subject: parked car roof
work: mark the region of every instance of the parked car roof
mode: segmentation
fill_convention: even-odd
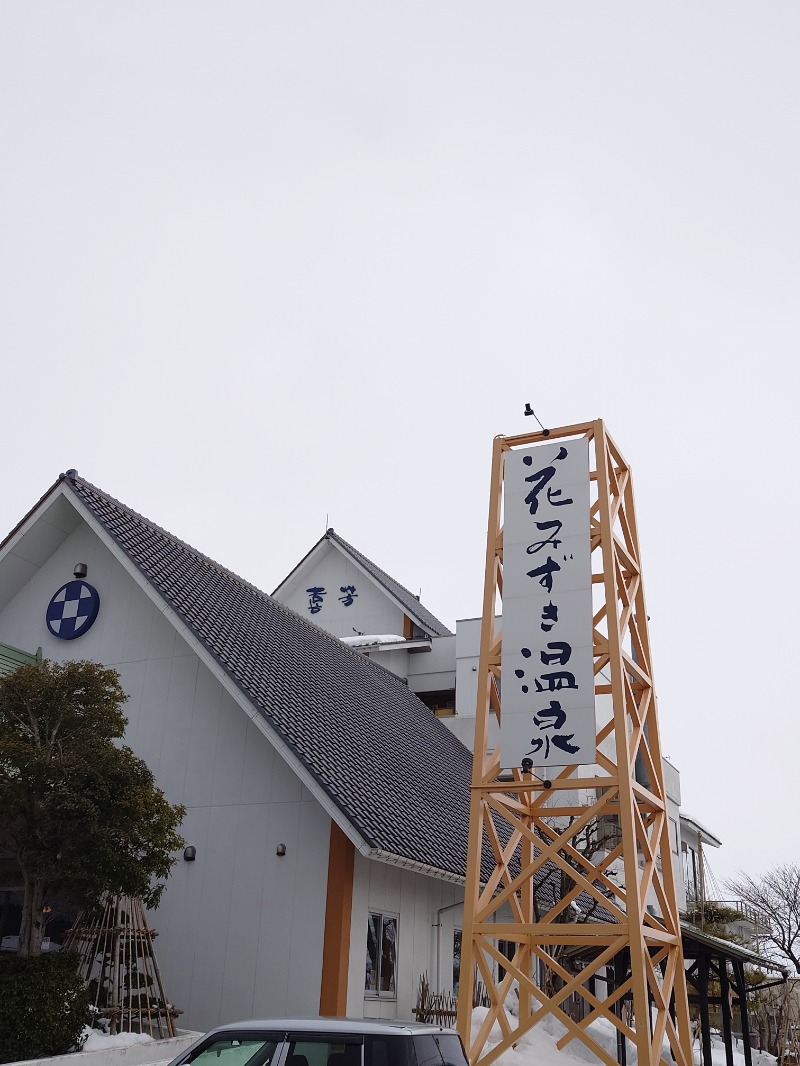
[[[211,1030],[207,1035],[231,1031],[240,1032],[244,1030],[260,1031],[267,1030],[284,1032],[295,1031],[375,1035],[412,1035],[453,1031],[447,1027],[434,1024],[399,1020],[361,1019],[316,1017],[318,1018],[290,1018],[254,1019],[223,1025]]]

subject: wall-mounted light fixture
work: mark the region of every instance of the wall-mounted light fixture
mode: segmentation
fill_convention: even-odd
[[[191,862],[196,860],[196,847],[190,845],[185,848],[183,854],[184,861]]]
[[[286,855],[286,844],[281,843],[276,846],[276,855],[282,857]]]
[[[86,577],[88,573],[88,567],[86,563],[77,563],[74,568],[73,574],[76,579],[81,579]]]

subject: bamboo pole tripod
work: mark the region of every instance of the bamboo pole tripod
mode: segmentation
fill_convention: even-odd
[[[690,1025],[678,910],[672,868],[668,818],[631,475],[631,471],[600,420],[535,434],[495,439],[492,466],[462,947],[458,1026],[472,1066],[487,1066],[547,1016],[555,1016],[566,1028],[558,1047],[578,1039],[608,1066],[624,1060],[626,1039],[636,1047],[639,1066],[654,1066],[663,1058],[684,1066],[692,1065]],[[597,724],[595,765],[558,767],[551,783],[519,768],[503,768],[499,745],[492,749],[490,732],[501,719],[501,631],[497,621],[503,581],[503,477],[505,457],[511,449],[581,435],[590,441],[590,525],[593,601],[593,646]],[[471,1026],[476,975],[485,987],[492,1004],[473,1041]],[[593,1037],[588,1025],[599,1018],[612,1022],[618,1036],[616,1057]],[[515,982],[519,997],[516,1019],[503,1007]],[[501,1041],[486,1040],[497,1022]],[[548,882],[561,888],[549,895],[541,889]],[[587,836],[602,847],[586,847]]]
[[[94,913],[81,912],[64,939],[64,948],[78,952],[80,960],[79,970],[92,994],[93,1004],[97,1016],[108,1020],[112,1034],[123,1032],[140,1032],[159,1039],[176,1036],[175,1018],[182,1012],[168,1002],[153,945],[156,934],[148,925],[143,904],[139,898],[108,894],[101,907]]]

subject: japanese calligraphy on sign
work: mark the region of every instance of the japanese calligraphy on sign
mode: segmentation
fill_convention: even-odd
[[[305,590],[308,597],[307,609],[311,615],[319,614],[325,604],[324,597],[327,597],[327,589],[322,586],[314,586]],[[358,597],[358,593],[355,585],[349,585],[341,586],[339,590],[341,594],[337,598],[340,603],[345,607],[351,607]]]
[[[315,586],[307,589],[306,592],[308,596],[308,609],[311,614],[316,614],[321,611],[323,603],[323,597],[327,594],[324,587]]]
[[[589,441],[585,439],[549,443],[507,453],[504,482],[501,765],[518,767],[525,758],[531,759],[534,766],[587,764],[595,762],[595,725],[590,544]]]

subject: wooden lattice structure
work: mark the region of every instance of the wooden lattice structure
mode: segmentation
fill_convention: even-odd
[[[168,1002],[153,946],[153,939],[157,934],[148,926],[142,901],[138,898],[109,895],[97,912],[81,912],[65,938],[64,948],[78,952],[80,959],[80,971],[90,991],[98,1018],[107,1019],[112,1034],[124,1031],[145,1033],[157,1039],[176,1036],[174,1019],[180,1012]]]
[[[800,1062],[800,980],[790,978],[785,988],[779,1014],[779,1026],[777,1042],[777,1052],[781,1066],[798,1066]]]
[[[541,433],[494,440],[481,641],[458,1023],[472,1066],[487,1066],[548,1014],[554,1016],[567,1028],[559,1047],[578,1039],[608,1066],[624,1061],[626,1038],[636,1046],[639,1066],[673,1060],[679,1066],[691,1066],[691,1036],[680,928],[670,852],[669,829],[631,475],[631,471],[600,420]],[[491,747],[491,730],[501,718],[501,627],[497,624],[503,581],[503,463],[510,449],[576,436],[589,438],[591,477],[590,525],[593,601],[593,651],[597,712],[596,765],[563,767],[550,783],[521,768],[502,767],[502,751]],[[473,1041],[471,1033],[473,968],[489,993],[491,1006]],[[612,1022],[618,1035],[616,1057],[594,1039],[587,1026],[600,1017]],[[563,889],[548,906],[537,894],[537,883],[555,870]],[[598,850],[587,849],[579,843],[590,828],[612,826],[615,831]],[[515,983],[519,994],[517,1017],[509,1017],[503,1007]],[[494,1023],[500,1026],[501,1042],[487,1047],[487,1038]]]

